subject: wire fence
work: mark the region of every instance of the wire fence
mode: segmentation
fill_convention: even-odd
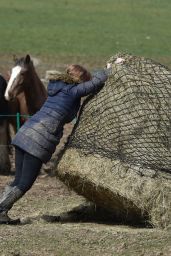
[[[9,118],[12,117],[16,117],[16,125],[17,131],[20,129],[21,125],[21,119],[24,118],[28,118],[32,116],[30,115],[23,115],[18,112],[16,114],[10,115],[0,115],[0,117],[5,117]]]

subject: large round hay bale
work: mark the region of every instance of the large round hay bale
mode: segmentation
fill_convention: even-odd
[[[136,220],[145,219],[154,226],[160,227],[164,227],[171,224],[171,99],[171,71],[165,67],[151,60],[129,55],[122,54],[114,56],[109,60],[112,65],[112,71],[111,75],[100,92],[94,96],[87,99],[83,104],[79,120],[69,141],[68,147],[59,163],[57,170],[57,176],[70,186],[79,194],[84,196],[98,205],[112,211],[116,215],[120,215],[123,219]]]
[[[66,150],[58,166],[57,173],[58,177],[79,194],[98,205],[107,209],[113,212],[114,216],[124,221],[135,222],[147,221],[154,226],[159,227],[164,227],[171,223],[171,175],[164,175],[163,172],[155,172],[154,170],[146,169],[146,175],[144,169],[144,175],[132,167],[118,161],[92,154],[87,156],[80,155],[80,149],[70,149]]]

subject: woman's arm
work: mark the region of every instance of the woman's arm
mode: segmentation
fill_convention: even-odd
[[[94,75],[93,76],[92,80],[78,84],[77,86],[72,87],[71,92],[74,96],[79,97],[87,96],[88,94],[96,92],[98,88],[102,87],[105,81],[107,80],[108,76],[105,70],[101,70],[103,71],[100,71]]]

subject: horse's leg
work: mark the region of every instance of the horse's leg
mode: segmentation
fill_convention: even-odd
[[[10,128],[9,126],[9,131],[12,137],[16,134],[17,130],[16,119],[16,117],[9,117],[8,120],[9,124]]]
[[[11,165],[9,157],[9,135],[8,131],[9,131],[8,127],[8,123],[7,120],[4,120],[0,121],[0,175],[10,175]]]
[[[18,111],[19,113],[19,103],[17,99],[13,101],[9,101],[8,104],[9,117],[8,120],[9,123],[12,127],[12,137],[14,133],[15,135],[17,131],[16,115]],[[11,133],[11,128],[10,131]]]

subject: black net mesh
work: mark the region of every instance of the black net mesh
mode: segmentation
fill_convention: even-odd
[[[163,170],[171,170],[171,71],[164,66],[149,59],[125,54],[117,54],[108,61],[112,64],[112,72],[101,91],[95,95],[86,99],[82,107],[80,117],[69,142],[69,147],[78,148],[81,154],[92,154],[113,159],[118,159],[123,162],[133,164],[142,167]]]

